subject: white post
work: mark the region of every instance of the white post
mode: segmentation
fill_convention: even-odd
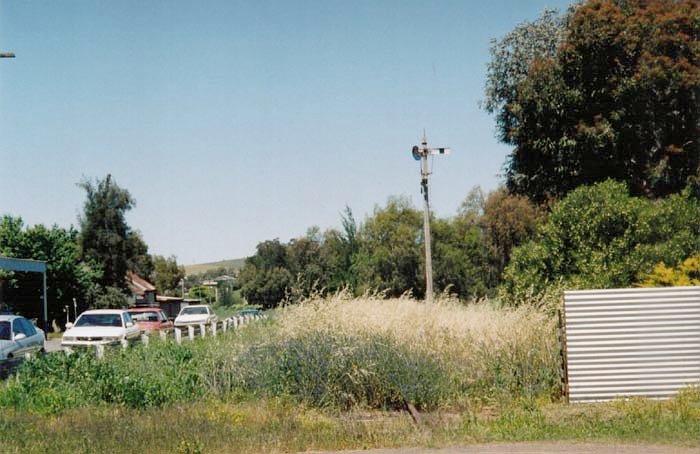
[[[144,345],[148,345],[149,341],[149,337],[147,334],[143,333],[141,335],[141,341]]]
[[[182,330],[179,328],[174,328],[175,338],[177,344],[180,345],[182,342]]]
[[[188,330],[188,334],[189,340],[194,340],[194,326],[190,325],[187,326]]]
[[[96,344],[95,347],[95,351],[97,359],[100,360],[104,359],[104,354],[105,350],[104,345],[100,344]]]
[[[224,319],[222,322],[222,331],[225,332],[227,331],[228,319]]]
[[[159,336],[161,341],[166,342],[167,340],[167,332],[163,330],[159,331]]]
[[[214,320],[211,324],[212,334],[215,338],[216,337],[217,331],[217,322],[215,321]]]
[[[199,325],[200,329],[200,334],[202,338],[205,338],[206,336],[206,325],[203,323],[202,323]]]
[[[128,348],[129,342],[126,338],[125,338],[121,340],[121,343],[122,349],[126,350]]]

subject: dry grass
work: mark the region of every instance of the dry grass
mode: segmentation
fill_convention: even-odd
[[[314,299],[281,309],[278,313],[279,333],[283,338],[291,338],[305,333],[328,332],[356,337],[388,336],[416,351],[421,351],[437,358],[458,377],[464,386],[486,387],[492,392],[501,387],[503,391],[526,391],[539,385],[540,391],[548,386],[555,395],[559,371],[558,344],[555,320],[540,310],[527,306],[516,308],[502,308],[488,301],[467,305],[454,298],[442,297],[430,305],[410,298],[386,299],[371,295],[354,299],[343,293],[325,299]],[[550,383],[537,383],[544,380]]]

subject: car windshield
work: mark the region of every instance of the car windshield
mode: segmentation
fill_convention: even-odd
[[[11,340],[11,326],[9,321],[0,321],[0,340]]]
[[[208,314],[207,308],[205,307],[186,307],[182,310],[181,314],[184,315],[204,314],[204,315]]]
[[[158,313],[155,311],[145,311],[141,312],[129,312],[133,320],[139,322],[155,322],[159,321]]]
[[[74,326],[78,327],[85,326],[93,326],[104,327],[108,326],[121,327],[122,323],[120,314],[83,314],[79,317]]]

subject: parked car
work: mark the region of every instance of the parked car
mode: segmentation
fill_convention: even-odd
[[[129,308],[127,311],[139,329],[148,334],[152,332],[163,331],[170,331],[174,327],[173,322],[169,320],[165,314],[160,308],[154,307]]]
[[[45,336],[44,331],[34,325],[24,317],[16,315],[0,315],[0,361],[16,358],[24,357],[29,354],[44,351],[45,345]]]
[[[120,343],[123,339],[130,340],[138,338],[142,331],[136,326],[127,310],[104,309],[102,310],[89,310],[84,312],[76,319],[75,323],[66,323],[66,330],[63,335],[61,345],[65,348],[96,345],[100,344],[104,345]]]
[[[207,324],[218,320],[217,315],[214,313],[209,305],[191,305],[183,308],[175,319],[174,323],[175,327],[179,327],[191,325]]]
[[[244,316],[248,315],[257,316],[262,316],[262,314],[260,310],[256,309],[243,309],[245,310],[241,310],[238,314],[238,316]]]

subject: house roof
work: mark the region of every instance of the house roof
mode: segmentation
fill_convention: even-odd
[[[181,302],[185,300],[181,297],[176,297],[160,295],[156,295],[156,301],[161,302]]]
[[[152,284],[131,271],[127,271],[127,284],[132,293],[139,295],[143,295],[147,292],[156,292],[156,287]]]

